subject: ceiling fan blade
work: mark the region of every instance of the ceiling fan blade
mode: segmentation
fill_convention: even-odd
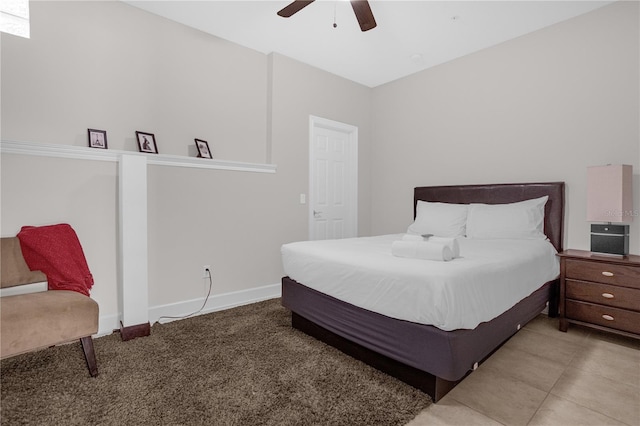
[[[294,1],[277,12],[277,15],[288,18],[313,2],[315,0],[296,0]]]
[[[368,1],[364,0],[352,0],[351,4],[362,31],[367,31],[376,27],[377,25]]]

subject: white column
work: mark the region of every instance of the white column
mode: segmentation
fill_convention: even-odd
[[[119,163],[119,278],[120,305],[121,311],[121,322],[123,328],[138,326],[149,323],[148,312],[148,260],[147,237],[147,160],[145,155],[132,155],[122,154]]]

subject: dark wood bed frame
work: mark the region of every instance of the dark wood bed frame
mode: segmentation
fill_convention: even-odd
[[[558,252],[562,250],[563,238],[564,203],[564,182],[559,182],[545,183],[501,184],[449,186],[417,187],[414,191],[414,213],[419,200],[435,202],[500,204],[521,201],[548,195],[549,199],[545,207],[544,232]],[[466,375],[458,380],[447,380],[425,371],[405,364],[354,342],[319,325],[296,312],[287,298],[294,288],[301,288],[300,284],[287,277],[283,277],[283,305],[292,309],[292,326],[318,339],[367,364],[427,393],[435,403],[457,385]],[[543,297],[548,298],[549,316],[557,316],[558,289],[558,279],[545,284]],[[503,339],[479,363],[486,359],[515,333],[515,331]],[[493,320],[478,326],[491,327]],[[318,294],[318,297],[327,296]],[[517,306],[503,315],[515,309]]]

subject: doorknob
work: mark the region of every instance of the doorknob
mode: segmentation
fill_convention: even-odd
[[[317,211],[313,210],[313,214],[314,218],[316,218],[321,217],[319,216],[323,213],[321,211]]]

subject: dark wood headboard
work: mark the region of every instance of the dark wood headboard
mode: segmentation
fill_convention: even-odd
[[[501,204],[521,201],[541,197],[548,194],[549,198],[545,206],[544,232],[557,250],[562,252],[563,240],[564,198],[564,182],[551,182],[545,183],[501,184],[438,186],[424,187],[415,187],[414,192],[414,218],[418,200],[434,202],[440,202],[464,204],[472,203]]]

